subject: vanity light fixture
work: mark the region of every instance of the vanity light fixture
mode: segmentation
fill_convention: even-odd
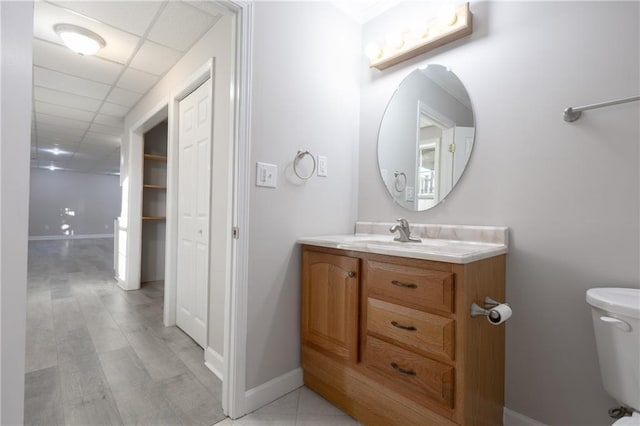
[[[97,34],[85,28],[70,24],[55,24],[54,30],[69,49],[81,55],[95,55],[101,48],[105,47],[106,43],[104,39]]]
[[[365,55],[370,59],[370,67],[382,70],[451,42],[455,41],[472,33],[472,15],[469,8],[469,2],[455,8],[449,6],[442,9],[437,18],[430,21],[412,23],[411,28],[405,32],[391,33],[383,44],[369,43],[365,48]]]

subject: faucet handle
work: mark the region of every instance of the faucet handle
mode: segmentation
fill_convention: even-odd
[[[396,221],[400,223],[401,227],[405,228],[409,228],[409,225],[407,220],[403,218],[398,218]]]

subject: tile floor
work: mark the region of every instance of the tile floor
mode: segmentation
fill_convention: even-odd
[[[164,327],[162,323],[163,301],[163,282],[146,283],[139,291],[123,292],[114,282],[112,269],[113,239],[30,241],[29,250],[25,392],[25,425],[219,425],[336,426],[359,425],[352,418],[306,387],[295,390],[270,404],[235,421],[225,418],[221,408],[221,382],[203,364],[203,350],[177,327]]]
[[[220,422],[216,426],[240,425],[247,426],[358,426],[358,422],[308,388],[302,387],[288,394],[268,405],[254,412],[234,421],[227,419]]]

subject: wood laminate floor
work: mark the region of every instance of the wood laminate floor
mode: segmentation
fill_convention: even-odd
[[[29,242],[25,393],[25,425],[212,425],[225,418],[221,408],[221,382],[204,364],[203,350],[177,327],[164,327],[162,323],[163,307],[163,282],[145,283],[139,291],[122,291],[113,279],[113,239],[80,239]]]

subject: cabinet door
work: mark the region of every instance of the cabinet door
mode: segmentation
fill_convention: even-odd
[[[359,260],[356,258],[304,250],[303,255],[302,319],[302,336],[303,342],[313,344],[342,359],[357,362],[358,328]]]

